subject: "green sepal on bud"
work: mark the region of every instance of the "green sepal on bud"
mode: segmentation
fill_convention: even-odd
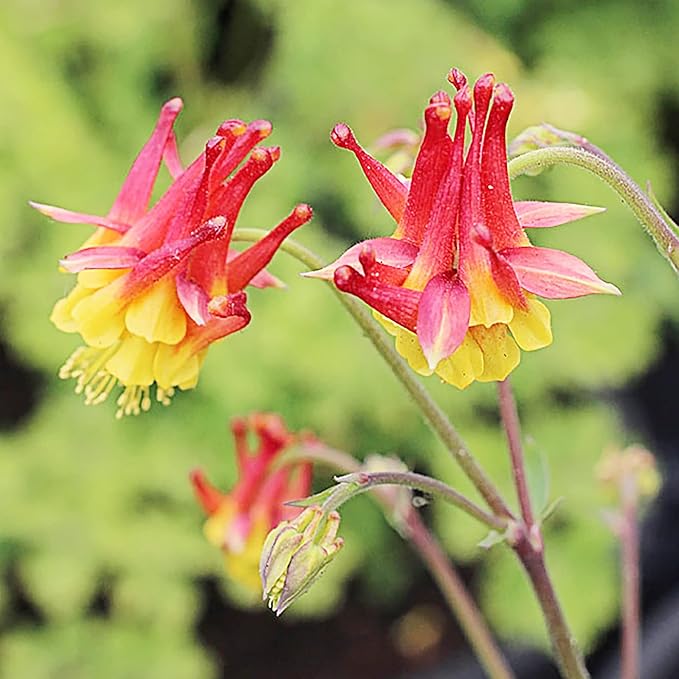
[[[341,516],[336,512],[325,513],[319,506],[306,508],[296,519],[282,522],[268,534],[263,547],[260,562],[260,574],[263,590],[263,598],[268,600],[269,606],[278,616],[298,598],[305,593],[343,546],[343,540],[337,536]]]

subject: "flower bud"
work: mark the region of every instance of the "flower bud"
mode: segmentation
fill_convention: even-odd
[[[343,540],[337,536],[341,516],[336,512],[330,512],[327,516],[319,506],[306,508],[297,518],[290,521],[283,521],[270,532],[265,541],[260,560],[260,572],[264,599],[268,598],[269,606],[278,616],[294,601],[306,592],[343,545]]]
[[[619,502],[623,487],[630,481],[634,486],[639,500],[648,501],[654,498],[658,493],[661,483],[661,478],[656,466],[654,456],[646,449],[638,445],[632,445],[622,451],[611,448],[605,452],[596,469],[597,476],[604,489],[615,502]]]

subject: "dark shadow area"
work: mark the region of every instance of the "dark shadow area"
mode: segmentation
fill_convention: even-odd
[[[37,406],[40,400],[44,380],[41,374],[23,362],[5,341],[0,333],[0,431],[11,431],[21,426]]]
[[[203,0],[202,22],[205,29],[202,37],[203,47],[202,70],[207,78],[225,85],[256,83],[261,75],[271,53],[275,36],[273,24],[256,5],[245,0]]]

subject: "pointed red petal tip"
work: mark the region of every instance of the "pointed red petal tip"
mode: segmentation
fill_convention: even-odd
[[[334,271],[334,283],[339,290],[347,292],[353,288],[352,283],[356,278],[361,276],[351,266],[343,265]]]
[[[427,125],[430,125],[440,123],[447,123],[452,115],[452,111],[450,99],[446,102],[440,102],[432,101],[425,110],[425,121]]]
[[[179,97],[174,97],[166,102],[161,109],[162,113],[166,113],[176,115],[183,109],[183,100]]]
[[[358,143],[351,129],[344,123],[337,123],[330,134],[331,141],[338,147],[352,150],[358,149]]]
[[[224,149],[226,145],[227,141],[224,137],[217,135],[208,140],[205,145],[206,163],[206,167],[211,167]]]
[[[256,147],[251,153],[249,162],[260,166],[260,169],[268,170],[280,157],[280,147]]]
[[[300,203],[295,207],[291,216],[301,225],[309,221],[313,216],[313,211],[312,207],[308,204],[304,203]]]
[[[210,515],[216,512],[221,505],[226,495],[224,495],[208,482],[202,470],[197,468],[190,471],[189,478],[191,483],[196,497],[206,514]]]
[[[266,138],[272,133],[273,127],[270,121],[264,120],[256,120],[251,122],[248,126],[248,130],[255,133],[259,136],[260,140]]]
[[[460,90],[466,86],[468,81],[465,75],[460,70],[456,68],[452,68],[447,76],[448,80],[456,89]]]
[[[366,243],[361,248],[359,254],[359,262],[363,269],[365,276],[369,275],[371,270],[374,269],[376,262],[376,254],[374,248],[370,245]]]
[[[449,95],[443,90],[440,90],[430,97],[429,104],[432,105],[441,104],[449,106],[451,105],[451,100]]]
[[[508,114],[512,107],[514,102],[514,94],[507,84],[503,83],[499,83],[495,88],[493,106],[499,109],[499,110]]]
[[[248,428],[246,419],[242,417],[235,417],[231,419],[230,426],[231,431],[233,436],[237,438],[243,437],[246,433]]]
[[[471,92],[469,86],[465,83],[456,94],[453,100],[458,115],[467,115],[471,109],[472,101]]]
[[[272,160],[272,162],[275,162],[279,160],[281,155],[281,150],[279,146],[274,146],[276,147],[271,147],[268,149],[270,153]]]
[[[493,87],[495,83],[495,79],[493,73],[487,73],[480,77],[476,82],[474,86],[474,98],[488,96]]]
[[[223,122],[216,131],[216,135],[224,138],[231,139],[241,136],[247,131],[247,125],[242,120],[236,119],[231,119]]]
[[[276,449],[269,452],[274,453],[278,452],[290,442],[293,437],[286,427],[284,420],[279,414],[273,413],[253,413],[251,416],[251,426],[264,443],[267,443]]]

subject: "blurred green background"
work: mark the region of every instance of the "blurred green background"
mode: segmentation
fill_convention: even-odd
[[[679,75],[675,51],[679,3],[659,0],[647,8],[631,0],[585,3],[551,0],[344,0],[149,0],[4,0],[0,5],[0,257],[0,390],[0,676],[15,679],[251,677],[263,644],[283,654],[300,617],[343,616],[345,598],[377,615],[386,628],[413,603],[412,586],[421,568],[366,497],[347,507],[342,528],[347,547],[317,586],[273,628],[267,612],[241,613],[242,633],[208,621],[208,610],[232,611],[249,604],[221,578],[221,557],[206,543],[187,479],[189,468],[200,464],[222,488],[235,480],[228,418],[254,410],[279,410],[293,429],[310,428],[332,445],[360,455],[373,452],[396,453],[418,470],[443,475],[462,486],[455,469],[382,362],[323,284],[298,278],[299,266],[281,253],[270,269],[289,284],[287,291],[251,291],[252,326],[211,349],[197,390],[176,396],[171,407],[117,423],[113,403],[89,409],[55,373],[78,342],[74,336],[61,334],[47,321],[51,307],[74,283],[55,266],[59,257],[79,247],[89,228],[52,223],[25,206],[28,199],[105,215],[165,99],[181,94],[186,104],[177,126],[181,156],[188,162],[224,118],[269,118],[283,159],[253,190],[238,225],[270,228],[300,200],[312,203],[317,217],[296,236],[329,260],[364,237],[391,233],[391,224],[349,154],[333,147],[327,136],[335,121],[347,121],[365,145],[395,126],[418,128],[424,105],[454,64],[473,78],[490,69],[518,95],[509,133],[543,121],[584,134],[606,150],[641,183],[652,177],[655,191],[670,211],[679,205],[677,170]],[[550,565],[573,628],[590,650],[617,613],[615,545],[603,522],[593,467],[604,446],[642,439],[644,433],[628,429],[610,397],[643,374],[658,359],[662,329],[677,323],[676,279],[632,217],[605,186],[577,169],[562,168],[515,182],[515,196],[606,205],[608,213],[534,237],[537,243],[574,252],[623,290],[623,296],[552,303],[555,343],[546,350],[524,356],[515,378],[536,486],[543,499],[567,498],[547,531]],[[433,505],[428,515],[453,556],[475,564],[475,590],[501,638],[544,644],[541,620],[520,571],[502,549],[480,554],[481,529],[450,509]],[[427,381],[489,471],[508,490],[508,468],[497,423],[493,385],[474,385],[464,393]],[[336,677],[327,658],[305,676]],[[378,664],[368,673],[354,676],[387,677]]]

